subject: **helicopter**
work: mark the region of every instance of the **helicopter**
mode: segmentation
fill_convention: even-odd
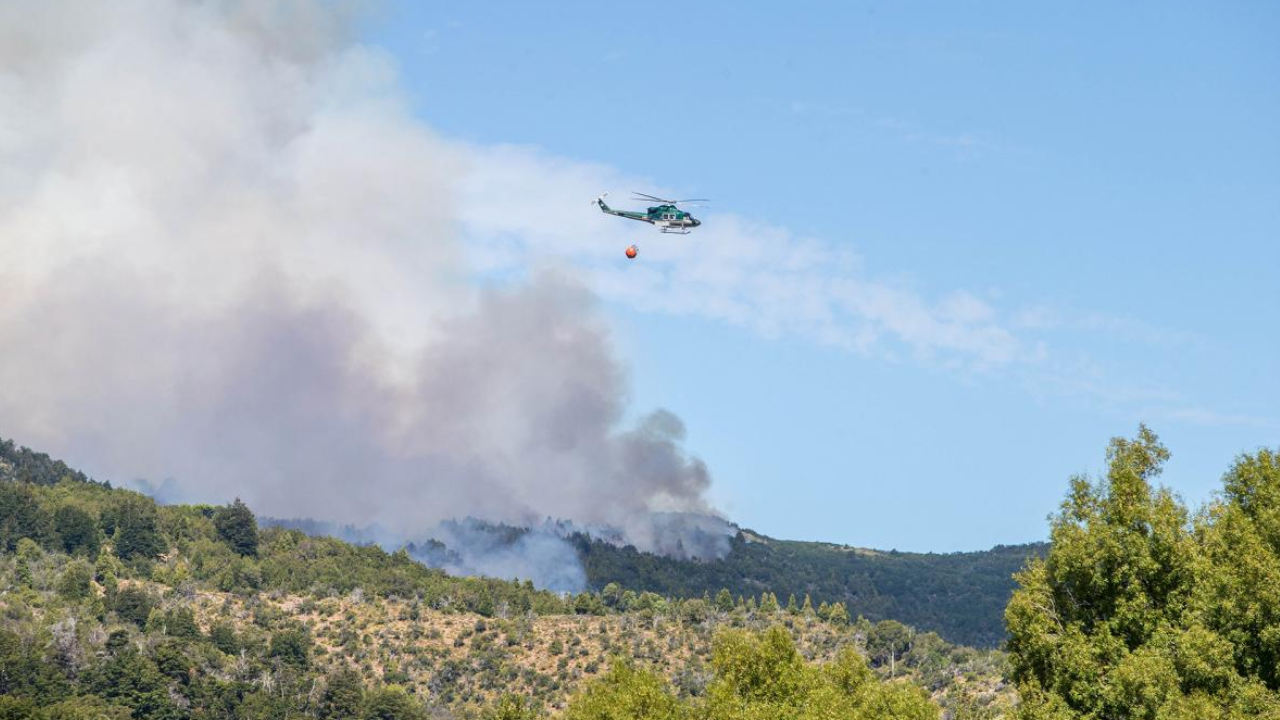
[[[710,202],[704,199],[669,200],[633,191],[633,200],[658,203],[643,212],[616,210],[608,206],[604,200],[608,193],[601,194],[594,202],[604,213],[635,220],[647,222],[657,227],[663,233],[688,234],[692,229],[701,225],[701,221],[697,220],[688,212],[681,210],[676,206],[685,203]],[[634,258],[638,253],[638,246],[632,245],[626,249],[627,258]]]

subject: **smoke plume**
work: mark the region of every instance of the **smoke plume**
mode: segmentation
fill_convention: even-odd
[[[518,285],[475,287],[453,213],[456,189],[468,172],[468,151],[433,133],[408,113],[389,58],[350,39],[345,12],[326,2],[110,2],[0,5],[0,339],[0,432],[65,457],[103,479],[148,481],[175,499],[224,502],[237,495],[265,514],[383,526],[408,536],[447,518],[474,516],[527,524],[554,517],[613,527],[640,549],[673,549],[658,513],[707,513],[708,470],[682,448],[685,429],[676,415],[660,410],[625,429],[627,379],[591,295],[565,272],[545,271]],[[681,546],[689,554],[717,555],[714,539],[703,551]]]

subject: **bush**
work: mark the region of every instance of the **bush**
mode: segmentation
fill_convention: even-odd
[[[112,603],[112,608],[121,619],[134,623],[140,628],[144,628],[152,610],[156,609],[158,602],[152,594],[136,586],[130,586],[118,590]]]

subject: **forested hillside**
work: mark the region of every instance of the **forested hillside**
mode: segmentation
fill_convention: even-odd
[[[1013,574],[1022,568],[1028,558],[1044,556],[1046,544],[999,546],[987,551],[946,554],[928,554],[879,551],[822,543],[775,540],[743,529],[733,538],[729,555],[721,561],[705,562],[678,560],[619,547],[580,533],[572,537],[593,588],[603,588],[611,583],[673,596],[696,597],[726,588],[735,596],[752,597],[768,591],[781,598],[810,596],[814,604],[842,602],[850,614],[874,620],[892,619],[939,634],[951,642],[992,648],[1004,640],[1003,610],[1014,588]]]
[[[585,571],[588,588],[600,593],[613,586],[672,597],[711,597],[726,589],[733,599],[758,597],[762,593],[773,593],[785,603],[793,596],[798,604],[808,596],[815,609],[841,602],[852,617],[861,616],[873,621],[892,619],[939,634],[950,642],[979,647],[997,647],[1004,639],[1003,610],[1014,588],[1013,576],[1029,558],[1044,556],[1046,544],[999,546],[985,551],[945,554],[880,551],[824,543],[777,540],[743,529],[730,538],[728,555],[715,561],[684,560],[640,551],[578,531],[565,523],[534,529],[468,519],[463,523],[444,524],[465,527],[465,532],[451,532],[488,552],[515,545],[529,533],[552,534],[551,542],[563,537],[570,543]],[[266,519],[266,524],[322,535],[331,535],[356,544],[377,543],[395,548],[400,546],[394,535],[377,527],[355,527],[304,519]],[[434,539],[408,547],[412,556],[436,567],[460,561],[456,549]]]
[[[1280,718],[1280,456],[1268,449],[1240,456],[1224,477],[1222,492],[1197,513],[1153,483],[1169,453],[1145,427],[1135,439],[1113,439],[1105,478],[1072,478],[1061,512],[1052,519],[1052,546],[1017,575],[1018,587],[1005,611],[1011,634],[1007,653],[958,646],[899,622],[853,617],[844,604],[782,599],[772,592],[736,598],[728,588],[696,597],[667,596],[610,582],[599,592],[558,595],[521,583],[447,576],[396,552],[278,528],[260,530],[252,511],[238,500],[224,506],[158,506],[147,497],[87,480],[48,458],[4,443],[0,481],[0,719],[360,718],[366,720],[449,718],[612,720],[756,720],[775,717],[884,719],[1169,720]],[[816,553],[859,552],[816,545],[786,543]]]
[[[600,710],[649,696],[680,718],[712,706],[770,713],[805,707],[869,718],[934,718],[943,707],[969,718],[995,717],[1011,706],[1013,695],[1001,680],[1002,654],[959,647],[896,622],[851,618],[843,604],[791,606],[768,593],[742,600],[720,591],[714,599],[669,597],[612,585],[608,592],[557,595],[517,582],[452,577],[417,563],[406,554],[278,528],[260,530],[252,510],[237,500],[226,506],[160,506],[145,496],[94,482],[48,457],[5,443],[0,492],[0,718],[72,719],[77,718],[530,718],[547,713],[601,719]],[[756,683],[774,675],[795,679],[794,694],[760,696]],[[744,665],[766,673],[741,675]]]

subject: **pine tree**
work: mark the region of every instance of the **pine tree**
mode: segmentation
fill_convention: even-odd
[[[130,560],[136,557],[147,558],[155,558],[164,551],[165,546],[158,529],[156,508],[153,501],[139,495],[130,495],[119,505],[115,533],[115,552],[122,560]]]
[[[814,609],[809,594],[805,593],[802,609],[803,614],[810,617],[814,615]]]
[[[842,602],[838,602],[831,605],[829,609],[828,622],[838,626],[843,626],[848,624],[850,620],[847,610]]]
[[[100,546],[99,531],[94,517],[86,511],[74,505],[65,505],[58,508],[54,515],[54,529],[63,550],[69,554],[79,553],[92,558],[97,556]]]
[[[792,615],[797,615],[800,611],[795,594],[793,593],[789,595],[786,611]]]
[[[249,508],[237,497],[231,505],[219,509],[214,516],[214,523],[219,536],[225,542],[236,552],[243,556],[256,556],[258,549],[258,530],[255,517]]]
[[[325,690],[320,703],[319,716],[322,720],[342,720],[359,717],[364,697],[364,687],[360,673],[345,667],[328,676]]]

